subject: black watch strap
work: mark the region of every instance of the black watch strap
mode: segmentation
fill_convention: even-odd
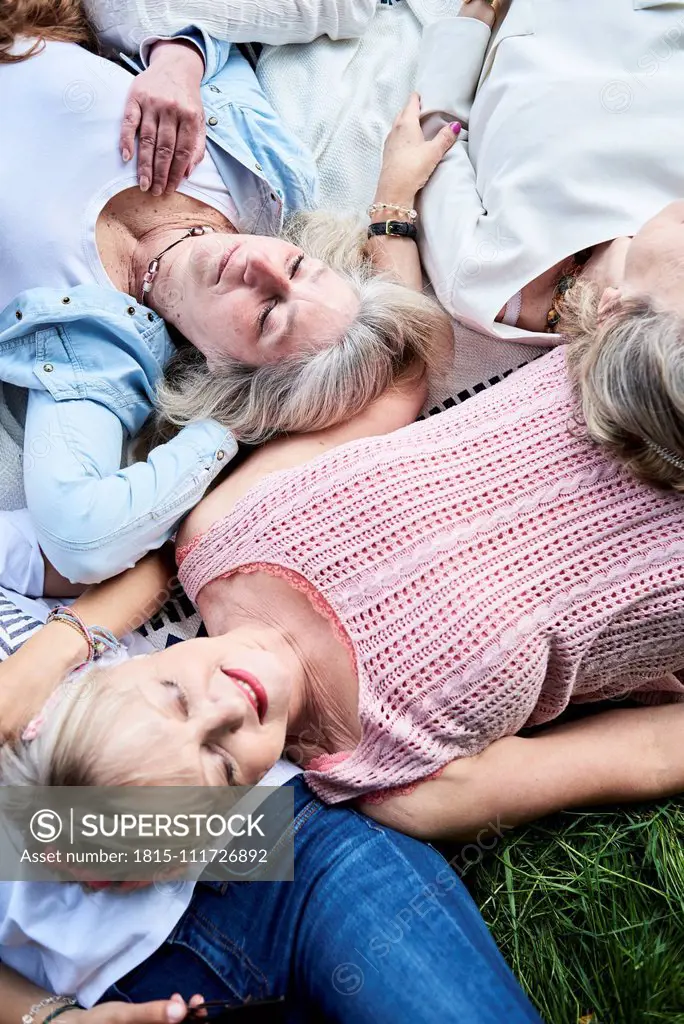
[[[410,223],[402,221],[385,221],[387,222],[374,223],[369,226],[368,231],[368,237],[387,235],[408,238],[417,242],[418,235],[416,227]]]

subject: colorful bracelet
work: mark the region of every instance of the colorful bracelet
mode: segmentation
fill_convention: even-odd
[[[114,651],[120,647],[119,641],[110,630],[99,626],[88,626],[74,610],[68,606],[57,606],[49,613],[46,624],[52,622],[60,622],[77,631],[86,642],[88,649],[88,654],[83,664],[90,664],[107,650]]]
[[[35,1024],[35,1015],[43,1008],[57,1004],[64,1004],[59,1012],[63,1012],[76,1006],[76,1000],[71,997],[53,995],[45,998],[39,1002],[31,1006],[28,1012],[21,1017],[22,1024]],[[51,1015],[48,1015],[48,1021]]]
[[[379,203],[375,203],[369,207],[367,213],[370,218],[384,210],[388,210],[407,217],[412,224],[418,217],[418,213],[415,209],[403,207],[395,204]]]

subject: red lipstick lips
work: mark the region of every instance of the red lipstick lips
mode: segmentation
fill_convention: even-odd
[[[262,723],[268,708],[268,698],[264,688],[258,679],[252,673],[239,669],[222,669],[222,672],[236,682],[246,684],[240,688],[254,709],[260,722]]]

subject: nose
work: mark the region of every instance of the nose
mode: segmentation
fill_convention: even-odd
[[[219,736],[239,731],[244,721],[246,713],[245,701],[235,689],[224,685],[214,693],[208,694],[198,711],[198,717],[203,740],[211,740]]]
[[[284,268],[271,260],[268,256],[258,253],[251,253],[247,259],[244,276],[244,282],[247,286],[257,288],[267,293],[286,294],[289,288],[289,279]]]

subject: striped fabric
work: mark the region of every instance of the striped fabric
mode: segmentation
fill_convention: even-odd
[[[42,623],[25,612],[7,597],[4,593],[0,592],[0,661],[4,661],[41,627]]]

